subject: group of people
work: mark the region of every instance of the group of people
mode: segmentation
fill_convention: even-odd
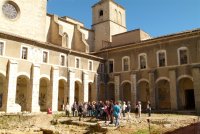
[[[95,118],[104,120],[106,124],[108,123],[113,124],[114,122],[115,126],[119,126],[119,119],[125,118],[127,114],[127,119],[130,120],[131,120],[130,111],[131,113],[131,104],[132,103],[123,101],[121,102],[113,102],[112,100],[108,101],[108,100],[104,102],[102,101],[94,102],[96,101],[90,102],[80,103],[74,102],[74,103],[71,108],[69,104],[63,107],[63,110],[65,110],[67,116],[69,116],[71,110],[72,114],[73,117],[77,116],[79,117],[79,121],[84,117],[88,116],[89,117],[95,117]],[[136,117],[141,117],[141,103],[142,102],[138,101],[135,107],[135,111]],[[151,106],[149,100],[147,106],[148,115],[151,116]]]

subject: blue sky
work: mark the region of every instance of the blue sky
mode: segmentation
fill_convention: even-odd
[[[193,29],[200,28],[200,0],[114,0],[118,3],[123,6],[126,10],[126,22],[128,31],[138,28],[142,29],[154,37],[163,35],[170,34]],[[80,21],[84,23],[87,28],[91,28],[92,20],[92,11],[91,6],[100,0],[48,0],[48,13],[55,14],[59,16],[68,16]]]

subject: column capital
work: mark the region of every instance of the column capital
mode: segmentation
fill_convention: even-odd
[[[132,79],[133,78],[136,78],[138,76],[135,74],[131,74]]]
[[[75,73],[75,70],[70,68],[68,70],[69,73]]]
[[[17,64],[19,63],[15,60],[9,60],[9,63],[12,64]]]
[[[153,73],[153,75],[156,71],[156,69],[152,69],[147,72],[149,73]]]
[[[172,71],[176,71],[177,68],[175,67],[171,67],[167,70]]]
[[[36,63],[31,64],[33,65],[31,66],[36,67],[40,68],[40,64]]]
[[[138,73],[138,71],[137,70],[133,70],[132,72],[131,70],[131,75],[135,75],[133,74],[137,75]]]
[[[85,75],[88,75],[88,72],[87,71],[83,71],[81,72]]]
[[[200,68],[200,64],[195,64],[197,65],[192,65],[192,69],[195,68]]]
[[[52,66],[51,68],[54,70],[59,70],[59,67],[57,66]]]

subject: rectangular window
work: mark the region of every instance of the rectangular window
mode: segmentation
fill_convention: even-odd
[[[60,64],[61,66],[65,66],[65,56],[63,55],[61,55],[60,60]]]
[[[123,68],[124,70],[122,71],[128,71],[129,69],[129,62],[128,58],[124,58],[123,61]]]
[[[159,67],[161,67],[166,66],[166,62],[164,61],[166,61],[165,54],[164,52],[160,52],[158,55],[159,61]]]
[[[89,70],[92,70],[93,66],[92,61],[89,61]]]
[[[77,69],[78,68],[80,67],[80,59],[78,58],[76,58],[75,62],[77,63],[75,64]]]
[[[188,62],[187,50],[181,50],[179,51],[180,55],[180,64],[187,64]]]
[[[22,47],[22,54],[21,52],[22,56],[21,54],[21,59],[23,59],[27,60],[28,56],[28,48],[26,47]]]
[[[146,59],[145,55],[141,55],[143,56],[140,56],[140,69],[145,69],[146,67]]]
[[[104,64],[102,62],[100,65],[100,72],[103,73],[104,73]]]
[[[0,55],[3,55],[4,49],[4,42],[0,42]]]
[[[48,62],[48,52],[44,51],[43,52],[43,62],[46,63]]]
[[[111,59],[109,62],[109,73],[113,73],[114,69],[114,63]]]

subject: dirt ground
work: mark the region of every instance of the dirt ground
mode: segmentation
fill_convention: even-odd
[[[131,114],[132,118],[131,120],[127,120],[127,118],[120,118],[120,127],[114,127],[114,125],[109,125],[109,122],[106,123],[103,121],[88,117],[83,119],[79,122],[78,117],[65,117],[64,113],[59,113],[52,115],[47,115],[46,113],[34,114],[30,114],[26,113],[28,114],[8,115],[4,114],[0,115],[0,134],[88,134],[92,133],[121,134],[165,134],[163,133],[170,134],[174,134],[172,133],[179,134],[200,134],[200,125],[199,123],[200,119],[198,116],[192,115],[165,114],[154,114],[150,117],[143,113],[141,118],[135,118],[135,114]],[[150,119],[149,124],[147,119]]]

